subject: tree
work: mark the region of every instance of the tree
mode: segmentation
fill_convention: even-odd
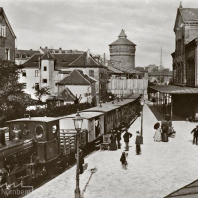
[[[0,86],[1,84],[0,91],[0,120],[3,117],[7,119],[12,118],[17,115],[15,113],[17,112],[18,115],[21,115],[23,111],[26,107],[27,105],[26,101],[27,96],[28,95],[23,92],[24,87],[24,83],[19,83],[18,80],[23,67],[17,65],[13,62],[5,60],[0,60]]]
[[[35,86],[36,93],[35,91],[35,95],[38,99],[40,103],[41,101],[42,96],[50,95],[49,87],[47,86],[43,87],[40,87],[42,88],[36,87]]]

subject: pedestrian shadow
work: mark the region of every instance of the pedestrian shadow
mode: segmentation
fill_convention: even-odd
[[[147,105],[151,111],[158,121],[162,121],[166,119],[165,118],[162,114],[162,113],[159,112],[156,107],[155,107],[151,104],[147,104]],[[184,119],[175,115],[173,115],[173,117],[172,121],[184,121]]]

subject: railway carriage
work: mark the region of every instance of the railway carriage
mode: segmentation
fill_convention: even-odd
[[[9,191],[15,186],[20,185],[21,183],[25,184],[44,175],[67,165],[72,159],[75,160],[76,146],[76,132],[74,128],[73,119],[76,115],[74,114],[58,118],[48,117],[37,117],[23,118],[10,121],[7,122],[9,127],[9,135],[6,139],[7,129],[5,128],[0,129],[0,191],[3,187],[5,193],[9,194]],[[80,133],[80,147],[89,147],[99,140],[102,141],[103,134],[109,133],[112,128],[117,127],[124,122],[129,122],[132,115],[135,114],[138,97],[131,99],[126,99],[120,102],[116,101],[102,104],[103,105],[81,111],[80,114],[83,118],[83,122],[82,129]]]

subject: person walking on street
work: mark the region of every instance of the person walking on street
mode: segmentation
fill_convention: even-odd
[[[124,135],[123,136],[126,147],[125,145],[125,151],[129,151],[129,138],[133,137],[132,136],[132,134],[128,132],[127,128],[126,131]]]
[[[162,142],[168,142],[168,130],[169,130],[167,121],[163,121],[161,126],[162,132]]]
[[[135,140],[136,148],[136,153],[138,156],[141,152],[141,148],[140,146],[141,144],[141,137],[139,131],[137,131],[136,134],[137,134],[136,137],[136,142]]]
[[[154,129],[156,129],[154,136],[154,141],[155,141],[159,142],[162,141],[162,136],[161,132],[160,123],[157,123],[154,125]]]
[[[198,138],[198,126],[197,124],[196,128],[194,128],[191,132],[191,134],[194,133],[193,136],[193,145],[195,142],[197,146]]]
[[[117,132],[117,137],[116,135],[117,139],[118,149],[122,148],[121,147],[121,142],[120,144],[121,138],[121,134],[122,134],[121,130],[118,129]]]
[[[110,137],[111,142],[110,145],[110,150],[117,150],[117,146],[116,141],[117,137],[116,136],[115,131],[112,130],[112,135]]]
[[[127,165],[126,154],[124,151],[121,156],[120,161],[122,165],[123,169],[127,170],[125,169],[127,169]]]

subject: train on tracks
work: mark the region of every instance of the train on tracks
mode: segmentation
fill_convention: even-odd
[[[8,126],[9,127],[0,129],[0,190],[4,193],[5,197],[14,188],[22,184],[27,185],[31,184],[34,180],[41,178],[47,174],[66,166],[71,160],[75,160],[76,146],[76,133],[73,121],[75,114],[66,116],[60,117],[35,117],[23,118],[10,121],[7,122]],[[82,129],[80,133],[80,145],[85,151],[93,148],[97,142],[101,142],[103,135],[109,133],[112,128],[118,127],[122,124],[127,125],[131,121],[135,120],[138,114],[140,95],[135,96],[137,97],[125,99],[121,101],[116,100],[112,102],[100,104],[101,105],[81,111],[80,114],[83,119]]]

